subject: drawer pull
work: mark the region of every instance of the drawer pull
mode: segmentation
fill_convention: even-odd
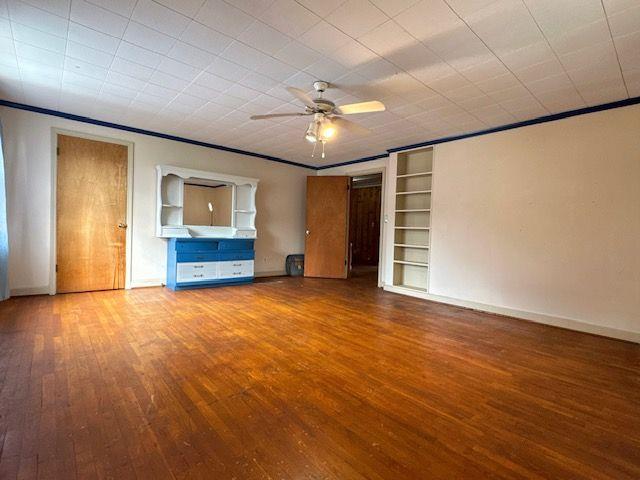
[[[239,263],[235,263],[231,266],[238,267],[242,266],[243,265]]]
[[[193,276],[195,277],[193,278],[204,277],[204,274],[194,274]]]
[[[194,265],[194,268],[204,268],[204,265]]]

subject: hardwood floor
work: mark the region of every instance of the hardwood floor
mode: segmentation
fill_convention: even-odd
[[[273,479],[449,479],[517,478],[554,479],[640,479],[640,346],[381,292],[372,287],[369,277],[350,280],[282,279],[247,286],[176,292],[161,288],[16,298],[0,304],[0,479],[146,478]]]

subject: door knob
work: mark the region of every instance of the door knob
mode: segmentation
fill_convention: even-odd
[[[118,226],[118,228],[125,229],[127,228],[127,224],[123,223],[119,223]]]
[[[309,230],[306,230],[305,233],[307,236],[311,233],[310,232]]]

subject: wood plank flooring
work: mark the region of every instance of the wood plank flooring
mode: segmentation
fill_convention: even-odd
[[[0,303],[0,479],[158,479],[189,478],[218,479],[636,479],[640,478],[640,346],[381,292],[366,277],[352,280],[280,279],[245,286],[178,292],[161,288],[16,298]]]

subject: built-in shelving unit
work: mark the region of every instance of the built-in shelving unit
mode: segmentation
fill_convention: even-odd
[[[428,278],[430,242],[433,152],[431,148],[399,153],[397,157],[395,187],[393,262],[393,286],[421,292],[428,292]]]

